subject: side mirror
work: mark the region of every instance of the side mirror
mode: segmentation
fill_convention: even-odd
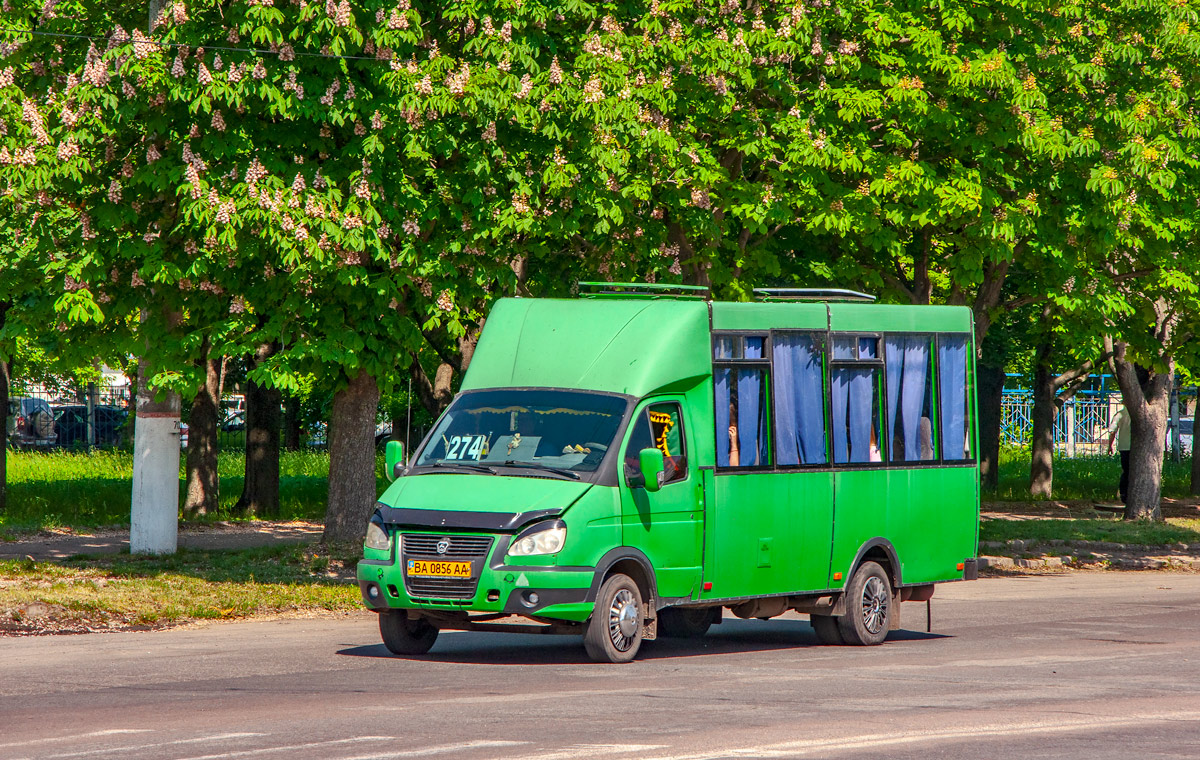
[[[656,492],[662,487],[665,474],[665,465],[663,452],[656,448],[646,448],[639,452],[640,471],[644,479],[644,486],[648,492]]]
[[[402,442],[394,440],[390,440],[386,443],[385,452],[385,474],[389,481],[394,481],[404,465],[404,446]]]

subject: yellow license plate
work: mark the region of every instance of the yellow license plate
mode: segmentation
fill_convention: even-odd
[[[471,563],[467,561],[445,561],[407,560],[407,576],[426,576],[464,578],[471,578]]]

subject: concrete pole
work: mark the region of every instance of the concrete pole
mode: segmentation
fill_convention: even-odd
[[[166,393],[157,401],[154,392],[149,388],[145,360],[139,360],[138,376],[131,514],[130,550],[132,554],[174,554],[177,549],[179,500],[180,429],[181,400],[177,393]]]

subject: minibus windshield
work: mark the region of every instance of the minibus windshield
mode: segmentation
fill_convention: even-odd
[[[459,396],[451,405],[428,440],[416,463],[420,467],[458,466],[468,470],[488,472],[505,467],[527,467],[543,471],[557,471],[577,479],[576,472],[593,472],[598,468],[613,440],[627,408],[627,400],[618,396],[576,391],[537,389],[498,389],[472,392]]]

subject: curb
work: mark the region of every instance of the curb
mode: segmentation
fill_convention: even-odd
[[[1038,558],[1016,558],[1004,556],[981,555],[978,559],[979,570],[995,570],[1000,571],[1022,569],[1036,570],[1057,569],[1102,569],[1106,568],[1126,570],[1183,570],[1200,571],[1200,557],[1192,556],[1120,556],[1086,553],[1076,556],[1046,556]]]

